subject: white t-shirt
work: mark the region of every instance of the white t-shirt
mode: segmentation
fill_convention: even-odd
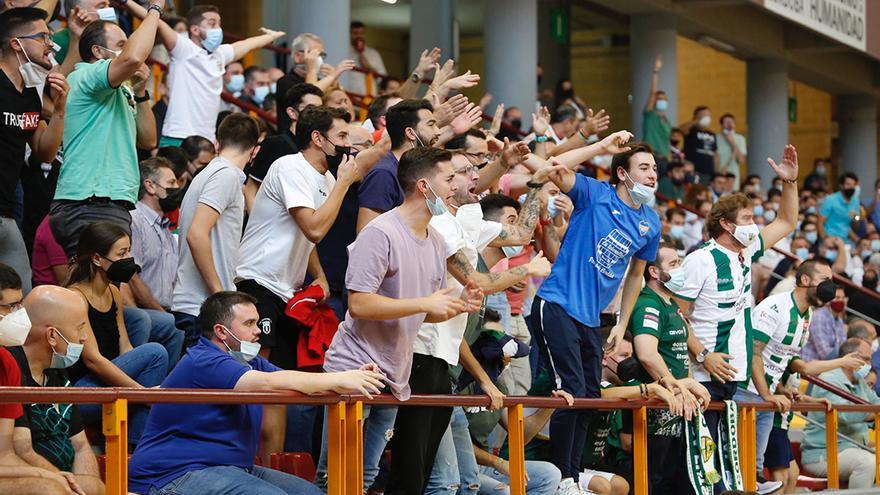
[[[271,166],[256,196],[239,249],[239,262],[236,272],[236,281],[252,279],[285,301],[289,300],[295,291],[301,288],[306,273],[309,256],[315,245],[303,233],[289,212],[291,208],[303,207],[316,210],[325,202],[335,184],[335,177],[328,171],[321,175],[300,153],[279,157]]]
[[[766,344],[762,354],[764,365],[765,380],[771,393],[775,393],[783,375],[789,364],[793,359],[798,358],[809,334],[808,329],[812,312],[810,307],[802,314],[795,303],[793,291],[767,297],[755,307],[753,321],[754,339]],[[748,390],[754,394],[758,393],[753,382],[748,380]]]
[[[501,233],[502,227],[501,223],[483,220],[479,202],[459,207],[455,216],[448,212],[441,216],[431,218],[430,225],[442,235],[446,246],[446,257],[448,258],[460,250],[464,253],[472,267],[476,268],[479,254]],[[454,366],[459,362],[459,349],[466,327],[468,315],[464,313],[440,323],[422,323],[413,346],[413,352],[439,358]],[[459,294],[464,287],[451,274],[447,273],[447,287],[454,288],[453,295]]]
[[[733,252],[720,245],[713,239],[694,251],[685,258],[682,267],[686,275],[683,289],[674,293],[678,297],[694,303],[690,319],[694,334],[710,352],[722,352],[732,356],[730,363],[737,371],[733,381],[742,382],[748,378],[751,353],[751,344],[749,337],[751,330],[751,311],[753,304],[751,289],[751,264],[764,254],[764,238],[760,235],[751,245],[740,253]],[[709,382],[711,378],[702,365],[692,361],[693,378],[701,382]]]
[[[361,95],[366,95],[366,74],[355,71],[350,71],[347,76],[348,78],[344,87],[350,92]],[[363,53],[373,70],[381,74],[388,74],[381,56],[378,51],[373,48],[366,46]],[[349,45],[349,51],[348,58],[355,61],[359,65],[360,54]],[[371,89],[370,95],[374,95],[378,94],[379,79],[374,77]]]
[[[220,95],[223,88],[223,77],[226,65],[233,61],[234,51],[231,45],[223,44],[215,52],[210,53],[190,40],[187,34],[179,33],[174,49],[170,52],[169,79],[169,100],[167,112],[161,135],[181,139],[194,135],[198,135],[213,141],[215,137],[215,129],[216,121],[221,105]]]

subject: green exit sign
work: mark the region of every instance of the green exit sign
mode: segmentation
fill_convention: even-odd
[[[551,20],[551,38],[558,43],[564,44],[569,42],[569,20],[568,11],[561,9],[552,9],[550,18]]]
[[[788,119],[790,123],[797,123],[797,102],[796,98],[790,97],[788,99]]]

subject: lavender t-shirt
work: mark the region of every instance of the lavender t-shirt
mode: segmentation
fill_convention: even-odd
[[[442,236],[429,226],[427,239],[418,239],[395,208],[371,221],[360,233],[355,242],[349,249],[349,263],[346,275],[346,288],[351,291],[377,294],[394,299],[405,299],[425,297],[446,286],[446,254]],[[355,319],[348,312],[325,355],[324,370],[330,372],[350,370],[371,362],[376,363],[387,377],[392,392],[398,399],[407,400],[410,395],[409,379],[412,365],[413,343],[425,318],[424,313],[393,320],[378,321]]]

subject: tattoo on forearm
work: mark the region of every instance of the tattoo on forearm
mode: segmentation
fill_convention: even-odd
[[[470,263],[465,255],[461,251],[457,251],[448,261],[461,273],[462,277],[469,280],[473,272],[473,267]]]
[[[519,214],[517,221],[517,225],[529,232],[533,232],[539,217],[541,204],[538,196],[539,190],[534,188],[530,188]]]

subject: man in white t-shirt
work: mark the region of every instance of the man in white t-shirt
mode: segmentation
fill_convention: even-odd
[[[186,17],[188,33],[178,33],[164,21],[159,24],[159,37],[170,54],[169,77],[169,101],[159,146],[179,146],[182,140],[189,136],[198,135],[213,141],[215,136],[215,122],[220,109],[225,67],[232,62],[243,58],[248,52],[266,46],[286,33],[260,28],[264,34],[252,37],[230,44],[223,44],[223,34],[219,9],[210,5],[199,5],[191,8]],[[142,19],[147,11],[136,2],[124,2],[124,6],[135,16]]]
[[[365,41],[366,29],[365,25],[359,21],[352,21],[350,25],[350,45],[348,58],[356,61],[358,68],[385,75],[387,71],[381,56],[378,51],[371,47],[367,46]],[[378,95],[379,79],[374,75],[371,87],[367,90],[366,74],[352,70],[348,75],[346,89],[353,93],[363,95]]]

